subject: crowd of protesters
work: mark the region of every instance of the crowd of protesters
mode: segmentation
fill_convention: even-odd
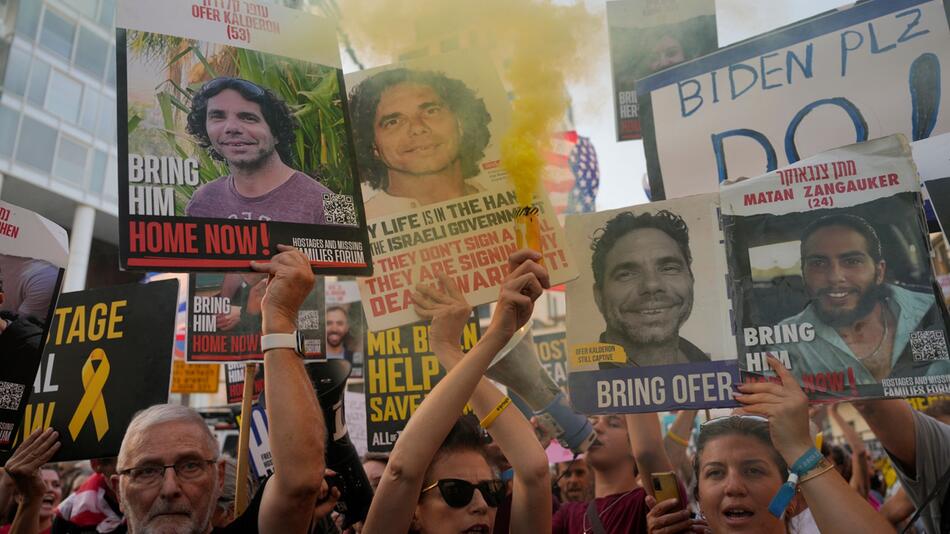
[[[852,402],[875,438],[865,442],[837,405],[811,406],[793,376],[776,360],[769,360],[776,381],[739,385],[734,395],[742,407],[723,417],[702,417],[695,411],[681,411],[664,432],[657,414],[601,415],[590,419],[597,438],[583,456],[551,465],[533,425],[484,374],[494,357],[531,316],[535,301],[550,285],[538,254],[524,249],[513,254],[490,323],[478,343],[465,355],[457,343],[472,309],[449,277],[416,289],[413,298],[418,314],[431,321],[430,344],[447,373],[414,413],[390,455],[367,455],[362,465],[376,493],[365,521],[344,528],[335,520],[340,491],[327,481],[324,457],[326,434],[322,411],[301,359],[288,347],[265,352],[264,367],[270,439],[275,473],[253,490],[253,498],[241,514],[234,513],[236,471],[201,416],[189,407],[167,404],[141,411],[129,424],[118,457],[65,464],[48,464],[60,446],[58,433],[51,428],[28,435],[6,463],[0,485],[0,534],[99,532],[166,533],[253,532],[471,533],[580,534],[714,532],[816,533],[893,532],[899,529],[930,533],[950,533],[950,400],[936,401],[923,413],[902,399]],[[314,282],[307,258],[293,248],[286,247],[268,264],[254,264],[254,269],[271,276],[261,305],[263,333],[287,333],[296,329],[296,313]],[[679,497],[656,499],[655,476],[674,473]],[[816,430],[833,422],[844,438],[839,442]],[[466,404],[475,413],[460,417]]]

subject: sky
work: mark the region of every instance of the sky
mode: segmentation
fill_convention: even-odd
[[[588,50],[603,50],[603,54],[593,54],[590,58],[590,75],[579,82],[569,84],[574,122],[577,132],[590,138],[597,152],[600,167],[601,181],[597,202],[597,211],[621,208],[643,203],[648,201],[643,189],[646,172],[646,162],[641,141],[617,142],[614,124],[612,87],[606,22],[601,33],[595,34],[596,43],[592,43]],[[716,0],[718,38],[720,47],[742,40],[813,15],[848,4],[842,0]],[[589,11],[605,22],[606,0],[584,0]],[[383,64],[377,61],[370,61],[367,52],[356,47],[357,54],[369,67]],[[358,69],[343,53],[344,72],[349,72]],[[554,0],[559,4],[573,3],[571,0]]]

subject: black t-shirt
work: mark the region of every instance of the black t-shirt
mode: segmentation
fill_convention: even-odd
[[[263,492],[269,477],[262,482],[262,483],[242,515],[226,526],[213,529],[211,534],[255,534],[259,532],[258,527],[258,519]]]

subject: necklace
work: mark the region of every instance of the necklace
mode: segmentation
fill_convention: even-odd
[[[638,488],[634,488],[622,494],[609,504],[601,511],[597,515],[598,518],[602,518],[605,513],[616,504],[622,500]],[[582,524],[583,534],[589,534],[593,530],[594,526],[592,524],[589,528],[587,525],[587,515],[586,512],[583,516]]]
[[[876,357],[883,345],[884,341],[887,337],[889,332],[888,327],[887,315],[885,307],[882,306],[881,311],[882,320],[884,325],[884,330],[880,339],[877,345],[873,351],[868,355],[860,359],[863,360],[870,360]]]

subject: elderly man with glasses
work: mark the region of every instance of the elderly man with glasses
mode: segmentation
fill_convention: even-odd
[[[270,442],[276,472],[257,494],[243,514],[227,527],[212,530],[211,519],[224,482],[225,464],[219,456],[218,444],[200,415],[191,408],[177,405],[157,405],[140,412],[129,425],[118,456],[117,474],[112,477],[131,533],[288,532],[305,532],[310,522],[323,483],[325,434],[322,412],[299,354],[300,349],[295,330],[298,309],[310,291],[314,280],[307,258],[300,251],[280,245],[282,252],[266,264],[251,263],[254,270],[271,275],[262,303],[264,367]]]

